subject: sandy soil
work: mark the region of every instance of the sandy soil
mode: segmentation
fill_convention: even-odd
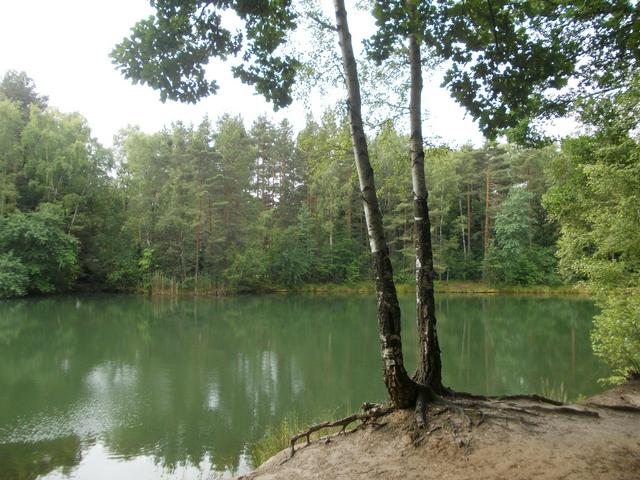
[[[378,421],[387,423],[380,427],[365,426],[353,433],[318,440],[305,447],[304,442],[291,459],[288,451],[281,452],[243,479],[432,479],[443,480],[482,479],[501,480],[535,479],[600,480],[640,480],[640,412],[630,411],[630,407],[640,407],[640,380],[590,398],[582,404],[569,406],[570,410],[531,400],[507,400],[480,405],[476,402],[465,401],[469,421],[460,412],[435,406],[430,413],[428,427],[424,430],[416,430],[411,412],[397,411]]]

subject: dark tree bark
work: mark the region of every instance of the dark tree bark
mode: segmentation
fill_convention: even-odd
[[[416,315],[419,343],[419,364],[413,380],[428,387],[437,392],[442,391],[441,358],[436,329],[436,325],[432,244],[428,204],[428,196],[425,177],[421,110],[422,70],[420,44],[415,34],[409,34],[409,57],[411,69],[410,112],[412,177],[414,204],[414,216],[416,235]]]
[[[336,23],[341,49],[344,70],[348,93],[348,102],[351,133],[369,240],[372,255],[378,301],[378,319],[384,380],[392,401],[398,408],[407,408],[414,405],[417,394],[417,386],[408,375],[404,367],[402,350],[400,312],[393,276],[388,247],[385,238],[381,213],[379,208],[372,167],[370,163],[366,138],[364,132],[361,111],[361,99],[357,68],[352,46],[344,0],[334,0]]]

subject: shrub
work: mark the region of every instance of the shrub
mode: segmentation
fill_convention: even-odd
[[[612,368],[614,374],[605,380],[610,383],[618,383],[622,382],[634,374],[640,373],[640,289],[633,289],[633,291],[626,291],[613,295],[609,295],[598,302],[602,310],[594,319],[594,328],[592,332],[592,341],[594,352]]]

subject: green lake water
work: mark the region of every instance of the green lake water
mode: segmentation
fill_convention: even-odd
[[[365,401],[384,401],[374,298],[337,296],[273,296],[214,299],[149,299],[142,296],[105,296],[53,297],[0,302],[0,479],[195,479],[226,478],[252,469],[249,445],[288,416],[303,422],[351,413]],[[587,299],[501,296],[441,296],[438,302],[439,336],[443,359],[445,384],[457,390],[486,394],[536,393],[570,401],[602,390],[596,381],[608,372],[591,352],[589,334],[595,306]],[[405,360],[410,372],[416,364],[416,340],[412,298],[402,298]]]

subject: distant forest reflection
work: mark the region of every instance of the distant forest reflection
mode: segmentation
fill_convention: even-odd
[[[380,365],[374,300],[366,297],[326,296],[253,296],[218,299],[188,298],[152,300],[142,296],[60,297],[7,301],[0,304],[0,479],[72,478],[97,457],[105,457],[104,468],[137,464],[139,469],[169,478],[184,476],[183,468],[224,473],[241,473],[250,467],[247,446],[261,438],[267,429],[294,415],[303,422],[348,413],[365,401],[382,401],[385,397]],[[443,357],[445,383],[454,389],[486,394],[537,393],[568,401],[600,391],[597,380],[608,372],[592,354],[588,335],[595,306],[587,299],[495,296],[441,296],[439,302],[439,334]],[[402,298],[405,358],[410,371],[416,363],[416,339],[413,321],[413,298]]]

